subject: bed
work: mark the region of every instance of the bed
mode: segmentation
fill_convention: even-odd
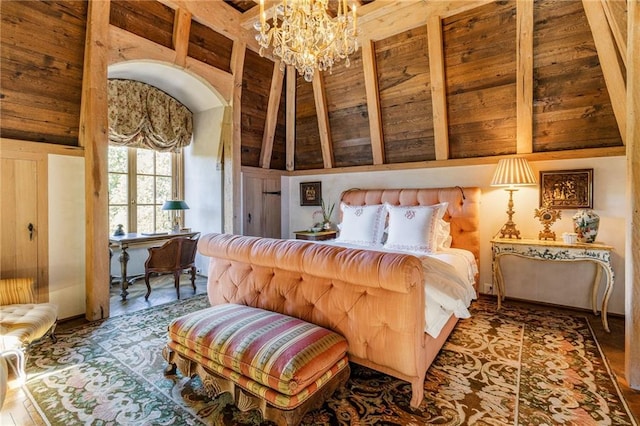
[[[367,247],[343,241],[327,244],[296,240],[284,240],[223,234],[209,234],[200,238],[199,253],[211,258],[208,273],[208,296],[211,304],[238,303],[283,313],[329,328],[343,335],[349,342],[349,360],[410,382],[412,387],[411,406],[417,407],[423,398],[426,371],[460,318],[450,313],[438,326],[439,332],[428,334],[428,318],[433,311],[425,295],[425,280],[444,279],[448,268],[437,260],[424,260],[428,257],[395,248]],[[480,192],[478,188],[456,188],[349,190],[342,194],[341,201],[346,206],[376,206],[386,203],[392,206],[432,206],[446,203],[441,218],[450,225],[451,250],[464,249],[477,260],[479,252],[478,219]],[[393,231],[389,228],[387,238],[393,239]],[[477,287],[477,280],[470,279]]]

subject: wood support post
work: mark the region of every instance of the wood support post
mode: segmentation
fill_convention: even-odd
[[[429,18],[427,25],[428,37],[428,48],[430,73],[434,131],[436,160],[447,160],[449,156],[448,124],[445,80],[444,55],[441,16],[433,16]]]
[[[516,72],[517,84],[517,97],[516,95],[517,115],[516,152],[519,154],[533,153],[533,29],[533,0],[524,0],[516,2],[517,14],[517,68]]]
[[[108,175],[107,166],[108,162],[107,73],[109,46],[109,24],[110,0],[103,1],[89,1],[84,61],[79,140],[85,151],[85,214],[88,219],[85,224],[86,236],[86,318],[91,321],[108,317],[110,300],[109,283],[108,198]]]

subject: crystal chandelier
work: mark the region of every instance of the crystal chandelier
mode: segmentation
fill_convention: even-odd
[[[348,10],[347,0],[338,0],[338,7],[337,16],[333,19],[327,12],[328,0],[284,0],[273,9],[273,16],[272,25],[267,23],[264,8],[264,0],[260,0],[260,20],[253,25],[259,33],[256,38],[260,46],[260,56],[271,43],[275,55],[282,59],[280,67],[283,71],[286,65],[294,66],[307,82],[311,82],[316,68],[322,71],[332,68],[333,64],[344,59],[347,68],[350,64],[348,56],[358,50],[357,37],[357,25],[356,6],[351,6],[351,14]]]

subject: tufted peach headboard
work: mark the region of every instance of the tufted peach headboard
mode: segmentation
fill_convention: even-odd
[[[387,202],[393,205],[411,206],[418,205],[431,205],[447,201],[449,205],[444,217],[451,225],[452,247],[468,250],[474,254],[477,262],[479,261],[479,207],[481,192],[477,187],[451,187],[447,188],[390,189],[351,189],[342,193],[341,201],[348,205],[373,205]]]

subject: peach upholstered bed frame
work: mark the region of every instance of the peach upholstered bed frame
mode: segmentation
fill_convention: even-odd
[[[411,406],[417,407],[423,399],[425,374],[427,370],[456,324],[457,319],[453,316],[436,339],[424,332],[425,319],[422,265],[416,257],[406,254],[378,252],[364,249],[351,249],[297,240],[283,240],[225,234],[208,234],[201,238],[198,246],[200,253],[211,258],[208,273],[208,296],[211,304],[238,303],[278,312],[329,328],[345,336],[349,344],[349,360],[408,381],[412,384]],[[449,188],[378,190],[349,190],[342,194],[342,202],[353,205],[378,204],[385,202],[397,205],[431,205],[445,201],[450,202],[444,219],[451,223],[452,247],[463,248],[474,253],[477,259],[479,250],[478,219],[480,192],[478,188]]]

